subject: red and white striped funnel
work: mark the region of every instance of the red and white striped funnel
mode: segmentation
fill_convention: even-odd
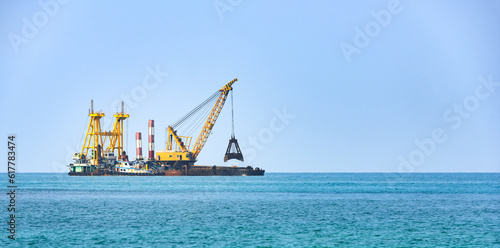
[[[142,150],[142,139],[141,134],[140,132],[136,132],[136,160],[141,160],[143,159]]]
[[[149,120],[148,123],[149,144],[148,143],[149,156],[149,160],[154,160],[155,156],[154,158],[154,120]]]

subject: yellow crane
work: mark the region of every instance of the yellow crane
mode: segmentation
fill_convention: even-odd
[[[186,115],[172,125],[168,126],[167,131],[167,136],[166,149],[161,151],[157,151],[156,157],[156,161],[161,164],[170,166],[177,169],[186,166],[194,165],[197,157],[203,148],[223,107],[229,93],[233,89],[232,85],[237,81],[237,77],[224,86]],[[209,113],[195,142],[192,149],[190,149],[192,137],[188,134],[191,133],[196,129],[197,125],[200,121],[205,119],[204,110],[207,110],[210,103],[215,101],[215,102]],[[188,135],[179,135],[177,129],[183,129]]]

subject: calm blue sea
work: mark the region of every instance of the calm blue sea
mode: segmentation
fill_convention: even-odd
[[[64,174],[17,174],[18,191],[16,198],[16,241],[7,240],[7,214],[8,196],[4,193],[1,199],[2,234],[0,247],[68,247],[73,246],[88,247],[205,247],[238,247],[249,246],[272,247],[493,247],[500,247],[500,174],[348,174],[344,173],[312,174],[291,174],[267,173],[262,177],[71,177]],[[7,192],[7,174],[0,174],[4,181],[4,192]]]

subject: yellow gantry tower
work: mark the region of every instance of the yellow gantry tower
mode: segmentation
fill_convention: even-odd
[[[81,153],[83,158],[87,158],[88,149],[92,149],[92,153],[91,164],[94,165],[98,165],[98,161],[102,154],[102,150],[103,140],[101,134],[101,128],[100,119],[106,115],[101,112],[94,112],[93,107],[93,100],[91,100],[91,107],[89,111],[89,115],[90,119]]]
[[[123,141],[123,126],[124,120],[126,120],[129,116],[129,114],[125,114],[124,111],[124,103],[122,100],[121,112],[119,112],[114,115],[115,119],[115,121],[113,125],[113,130],[109,132],[105,132],[104,131],[103,136],[109,136],[110,138],[109,146],[107,147],[106,151],[110,152],[114,152],[115,149],[117,149],[117,156],[118,156],[122,155],[124,142]]]
[[[102,112],[94,112],[93,107],[93,100],[91,100],[91,107],[89,113],[90,120],[88,126],[87,131],[81,153],[82,159],[87,159],[87,155],[90,148],[92,151],[90,161],[92,165],[99,165],[99,161],[103,156],[103,148],[107,142],[107,137],[109,137],[109,144],[105,151],[114,153],[115,148],[118,151],[118,156],[122,155],[124,142],[123,141],[123,121],[128,118],[129,114],[124,113],[124,103],[122,100],[122,107],[121,112],[114,114],[115,120],[112,131],[101,131],[100,119],[106,115]]]

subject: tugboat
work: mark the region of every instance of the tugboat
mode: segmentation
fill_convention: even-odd
[[[134,173],[138,174],[145,173],[153,173],[152,170],[148,170],[147,168],[147,164],[145,167],[141,168],[140,169],[139,163],[136,163],[135,166],[131,165],[128,161],[118,161],[118,162],[115,166],[116,172],[123,173]]]

